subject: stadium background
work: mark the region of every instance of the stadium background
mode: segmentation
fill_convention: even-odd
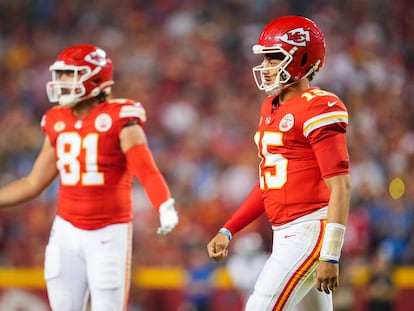
[[[257,90],[252,78],[251,67],[261,61],[251,54],[251,47],[265,23],[276,17],[291,14],[305,15],[316,21],[326,35],[328,48],[326,65],[313,83],[338,94],[347,105],[351,117],[348,136],[352,165],[353,199],[342,259],[341,288],[335,294],[335,310],[365,311],[372,292],[381,292],[378,288],[371,289],[371,276],[391,281],[391,286],[386,292],[398,311],[412,310],[410,298],[414,291],[414,85],[414,3],[409,0],[290,0],[220,0],[92,1],[70,0],[0,0],[0,185],[27,174],[41,145],[42,135],[39,125],[42,114],[49,108],[44,85],[50,78],[49,66],[60,50],[74,43],[93,43],[106,49],[115,63],[114,97],[127,97],[141,101],[147,111],[148,122],[145,128],[156,159],[166,177],[178,204],[181,222],[172,235],[161,237],[155,235],[158,219],[138,184],[135,189],[133,280],[129,311],[190,311],[200,301],[211,300],[210,310],[241,310],[242,297],[229,275],[226,261],[217,264],[208,260],[204,246],[241,201],[256,180],[257,154],[253,140],[262,93]],[[0,310],[47,311],[42,271],[43,255],[55,209],[56,183],[38,199],[15,208],[0,211]],[[271,233],[265,219],[260,219],[242,232],[259,231],[267,251],[271,243]]]

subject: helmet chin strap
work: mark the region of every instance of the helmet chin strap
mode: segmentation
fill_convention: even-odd
[[[320,60],[318,60],[315,65],[311,67],[307,73],[300,79],[296,81],[286,84],[278,83],[280,84],[271,85],[273,86],[265,90],[266,94],[269,96],[277,96],[285,89],[297,83],[307,77],[319,68]]]
[[[284,87],[280,84],[276,85],[273,85],[272,87],[265,89],[266,94],[269,96],[278,96],[280,94]]]
[[[99,93],[99,89],[95,89],[92,93],[88,96],[82,97],[81,98],[70,95],[61,95],[59,98],[59,103],[62,107],[63,106],[71,108],[77,105],[79,102],[84,101],[90,98],[95,97],[100,94]],[[96,90],[98,91],[97,94],[97,95],[93,95],[97,92],[93,92]]]
[[[301,80],[296,81],[286,84],[279,83],[279,84],[274,85],[270,88],[266,90],[265,91],[267,95],[272,96],[277,96],[285,89],[297,83],[306,77],[306,76],[300,79]]]
[[[67,107],[71,108],[75,106],[80,102],[86,100],[90,98],[96,97],[101,93],[101,89],[97,86],[96,88],[92,90],[89,96],[81,97],[81,98],[73,96],[74,95],[62,95],[60,96],[58,101],[61,106]],[[104,91],[107,93],[111,93],[110,92],[107,87]]]
[[[72,108],[73,107],[82,100],[71,95],[61,95],[58,100],[59,104],[60,105],[66,107]]]

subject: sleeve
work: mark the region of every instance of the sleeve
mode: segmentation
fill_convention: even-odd
[[[238,209],[224,225],[223,227],[229,230],[233,235],[242,229],[255,220],[264,213],[264,206],[262,198],[262,193],[259,187],[259,184],[257,184],[250,193]]]
[[[49,139],[52,145],[55,146],[56,142],[56,137],[57,133],[52,128],[52,124],[55,124],[55,127],[64,126],[63,124],[65,124],[63,122],[57,123],[54,122],[54,114],[55,114],[53,109],[52,109],[48,111],[43,115],[40,123],[41,129],[44,133]]]
[[[170,191],[164,178],[159,170],[147,145],[145,144],[139,144],[129,149],[126,153],[127,162],[129,168],[141,183],[148,197],[154,208],[158,210],[161,204],[168,200],[171,196]]]
[[[322,176],[325,178],[333,177],[338,175],[349,174],[350,170],[350,162],[346,143],[345,134],[338,133],[337,135],[331,136],[319,141],[313,145],[313,149],[315,153],[321,172]]]
[[[41,119],[40,125],[43,132],[45,132],[46,120],[46,115],[44,114]]]
[[[348,122],[348,113],[344,103],[336,96],[333,95],[329,96],[320,96],[313,102],[308,112],[308,115],[303,127],[304,135],[309,141],[318,161],[322,176],[326,178],[338,175],[349,173],[349,156],[346,141],[346,133]]]
[[[339,133],[346,133],[348,122],[348,113],[346,108],[342,101],[337,96],[319,96],[311,104],[303,124],[303,134],[309,141],[312,145],[328,136],[333,136]]]
[[[122,126],[131,122],[136,122],[143,127],[146,121],[146,112],[144,108],[141,104],[140,102],[135,102],[131,100],[121,100],[117,99],[119,100],[113,100],[117,103],[121,105],[119,110],[119,114],[118,116],[121,121],[122,125]]]

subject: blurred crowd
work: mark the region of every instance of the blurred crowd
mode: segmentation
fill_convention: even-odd
[[[348,138],[353,188],[352,204],[343,256],[345,262],[365,264],[380,254],[392,265],[414,265],[414,54],[414,4],[409,0],[254,0],[125,0],[121,1],[45,0],[0,0],[0,186],[29,172],[43,139],[39,124],[43,113],[51,106],[46,97],[45,84],[51,77],[49,66],[61,50],[72,44],[87,43],[98,45],[107,51],[115,65],[115,83],[113,97],[131,98],[141,102],[147,112],[148,121],[145,127],[150,146],[176,200],[181,222],[172,235],[160,238],[155,234],[158,218],[138,183],[134,188],[135,210],[134,265],[188,265],[195,250],[203,247],[256,183],[258,159],[253,137],[257,125],[260,105],[265,94],[256,88],[251,68],[262,60],[250,51],[263,26],[272,19],[284,15],[305,15],[314,20],[325,33],[327,44],[326,65],[311,84],[337,93],[346,104],[350,115]],[[44,249],[55,210],[57,183],[39,198],[24,206],[0,211],[0,266],[42,265]],[[246,229],[260,233],[266,245],[270,245],[271,229],[263,218]],[[26,255],[20,254],[24,247]]]

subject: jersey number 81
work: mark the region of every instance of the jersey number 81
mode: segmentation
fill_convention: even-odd
[[[56,145],[57,157],[58,157],[57,166],[60,172],[61,181],[62,185],[75,185],[81,182],[81,185],[91,186],[96,185],[102,185],[104,182],[104,175],[98,171],[97,159],[98,155],[98,134],[92,132],[83,138],[77,132],[69,132],[67,133],[63,133],[58,137]],[[78,160],[82,150],[84,148],[85,162],[85,166],[81,172],[81,162]]]

